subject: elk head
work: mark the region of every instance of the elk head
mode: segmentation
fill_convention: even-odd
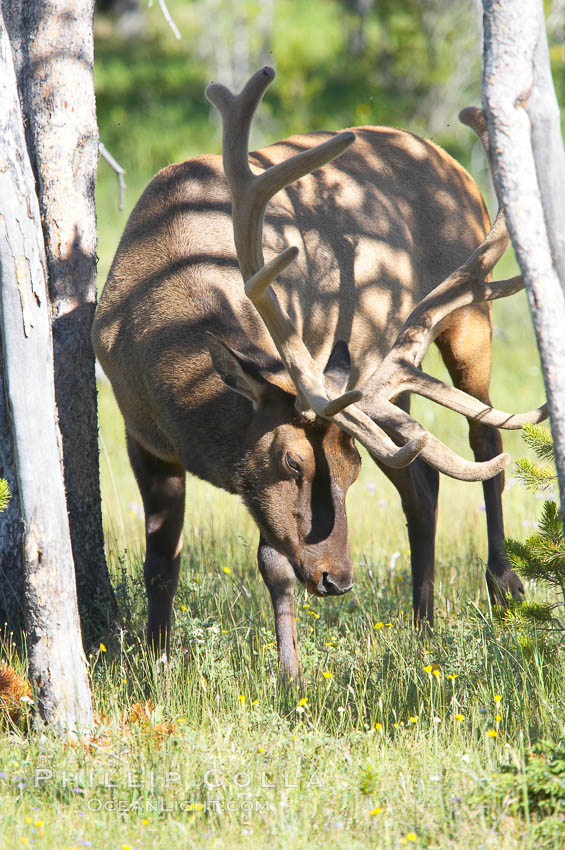
[[[342,595],[351,588],[353,581],[353,565],[349,554],[345,500],[350,485],[357,479],[360,468],[360,457],[351,437],[336,425],[318,417],[308,417],[296,411],[296,393],[281,387],[280,380],[262,370],[209,333],[208,345],[214,366],[227,386],[252,402],[253,412],[246,431],[243,455],[237,471],[237,489],[258,525],[263,539],[289,560],[297,577],[314,596]],[[345,343],[336,343],[324,372],[325,382],[338,392],[346,385],[349,375],[349,353]]]

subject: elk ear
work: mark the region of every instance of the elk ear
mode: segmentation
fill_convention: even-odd
[[[335,391],[341,394],[346,390],[350,375],[350,353],[346,342],[339,340],[335,344],[331,353],[324,371],[324,375],[326,380]]]
[[[237,352],[231,349],[217,337],[208,332],[205,337],[213,365],[223,381],[229,388],[240,394],[255,404],[261,399],[267,387],[267,383],[254,365]]]

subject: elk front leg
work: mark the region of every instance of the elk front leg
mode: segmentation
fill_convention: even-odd
[[[258,551],[258,566],[265,583],[270,593],[274,611],[279,662],[282,674],[290,680],[298,679],[300,672],[297,645],[297,632],[294,608],[294,595],[295,575],[291,565],[286,558],[266,543],[261,536]]]
[[[164,462],[143,449],[131,436],[127,435],[128,454],[141,494],[145,515],[146,547],[144,574],[148,603],[147,641],[156,658],[168,653],[171,625],[172,606],[179,575],[185,500],[185,470],[180,466]]]
[[[414,626],[419,627],[426,625],[433,626],[435,551],[435,541],[437,518],[437,506],[439,486],[439,473],[417,458],[411,465],[400,469],[393,469],[378,462],[379,467],[394,485],[399,493],[406,520],[411,552],[411,558]]]

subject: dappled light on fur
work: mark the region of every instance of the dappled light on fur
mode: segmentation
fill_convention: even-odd
[[[412,551],[415,622],[433,621],[433,579],[438,470],[464,480],[483,480],[489,533],[488,573],[496,602],[496,587],[519,593],[520,587],[504,556],[500,473],[509,459],[493,426],[507,428],[544,415],[544,409],[517,416],[493,409],[489,397],[491,321],[488,300],[520,290],[521,280],[484,283],[506,246],[505,225],[499,215],[491,232],[485,204],[472,177],[439,146],[393,128],[363,127],[341,133],[306,133],[247,155],[247,139],[253,113],[275,72],[264,67],[235,95],[216,83],[207,92],[224,116],[224,166],[219,156],[203,156],[163,169],[148,185],[128,221],[98,307],[92,340],[125,419],[129,454],[143,500],[146,519],[145,581],[149,601],[148,642],[159,656],[169,645],[173,599],[179,574],[186,471],[241,497],[260,530],[258,565],[272,598],[282,672],[292,679],[299,675],[294,608],[295,578],[317,596],[340,595],[352,587],[353,567],[349,551],[345,497],[361,463],[351,438],[364,445],[401,493]],[[474,462],[459,456],[410,415],[406,397],[411,390],[469,417]],[[452,387],[420,372],[421,357],[435,340],[456,386]],[[323,373],[338,346],[348,350],[345,381],[337,388]]]

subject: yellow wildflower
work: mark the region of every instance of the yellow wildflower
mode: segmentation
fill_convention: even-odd
[[[101,652],[105,653],[106,651],[107,653],[107,649],[104,643],[100,643],[99,647]]]
[[[374,625],[375,630],[377,630],[381,629],[384,625],[384,624],[381,620]]]
[[[224,567],[223,570],[225,574],[229,574],[231,573],[231,569],[228,567]]]
[[[496,694],[494,697],[494,701],[499,704],[502,700],[502,696],[500,694]]]
[[[323,671],[322,676],[323,674],[324,678],[329,679],[333,677],[333,673],[328,671]]]
[[[494,729],[489,729],[487,733],[488,735],[488,737],[493,738],[497,737],[498,732]]]
[[[431,673],[433,669],[432,665],[427,665],[423,667],[425,673]]]
[[[454,715],[454,719],[460,722],[461,722],[465,719],[463,714],[459,713]]]
[[[373,809],[372,809],[369,814],[372,816],[382,813],[383,809],[382,807],[377,807]]]
[[[375,725],[375,729],[379,731],[382,731],[383,729],[384,728],[382,723],[378,722],[376,722]]]
[[[451,673],[453,674],[448,674],[447,677],[450,680],[454,680],[457,678],[458,674],[457,674]]]

